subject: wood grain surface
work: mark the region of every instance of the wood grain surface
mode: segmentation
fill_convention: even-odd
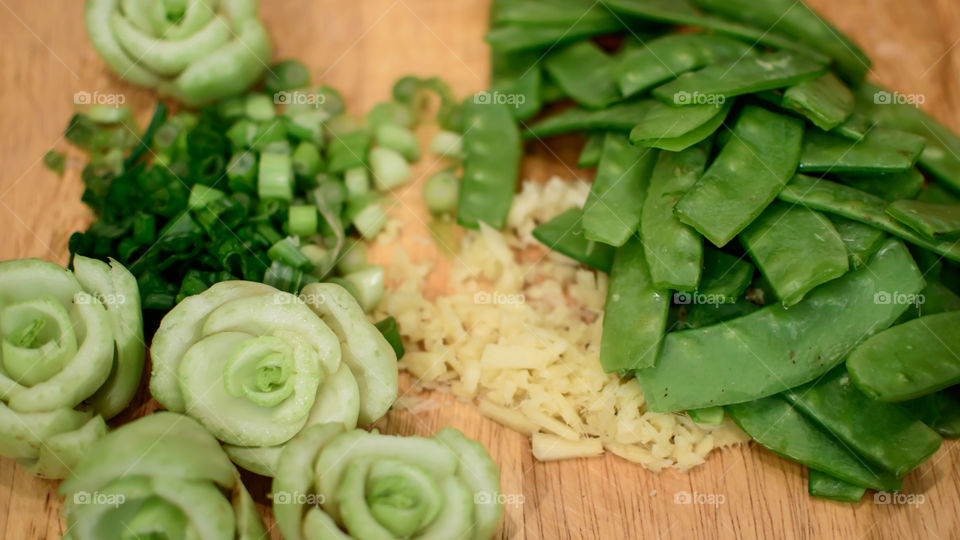
[[[528,439],[481,417],[472,405],[435,394],[442,407],[422,414],[394,411],[378,426],[390,433],[427,435],[448,424],[483,442],[502,467],[503,491],[519,503],[507,506],[499,537],[508,539],[763,538],[960,538],[960,464],[955,443],[946,443],[933,459],[904,481],[904,491],[916,504],[877,504],[872,494],[853,506],[808,498],[804,470],[753,445],[714,453],[707,464],[685,474],[668,471],[656,475],[614,456],[560,463],[536,463],[531,456]],[[71,169],[62,179],[42,167],[41,158],[49,148],[67,148],[60,135],[74,107],[73,94],[78,91],[121,93],[144,122],[155,100],[150,92],[130,87],[109,74],[89,44],[82,25],[81,0],[0,0],[0,259],[33,256],[66,263],[68,236],[89,223],[92,216],[80,201],[79,154],[71,153]],[[388,96],[391,83],[402,74],[442,75],[461,96],[486,87],[489,51],[483,40],[488,0],[263,0],[261,10],[274,41],[277,57],[296,57],[309,65],[314,79],[341,89],[352,111],[361,112]],[[870,77],[904,93],[922,96],[925,109],[956,130],[960,124],[960,3],[955,0],[808,0],[811,5],[858,42],[875,60]],[[0,539],[59,538],[64,527],[58,515],[61,501],[54,482],[38,480],[17,468],[11,459],[0,459]],[[530,143],[525,174],[542,180],[555,173],[568,178],[588,175],[562,163],[576,150],[577,141],[561,140],[550,144]],[[392,214],[406,223],[403,243],[418,256],[436,257],[416,239],[426,235],[417,185],[405,191]],[[246,477],[267,518],[266,480],[250,476]],[[143,393],[128,418],[154,408]],[[444,282],[441,271],[431,280],[438,292]],[[415,169],[420,177],[428,172],[429,162]],[[685,492],[696,502],[678,504]]]

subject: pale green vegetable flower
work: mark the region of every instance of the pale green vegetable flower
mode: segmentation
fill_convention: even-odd
[[[482,445],[452,428],[443,428],[430,438],[390,436],[358,430],[345,431],[339,423],[313,426],[303,431],[283,449],[272,487],[273,508],[281,532],[286,540],[311,540],[328,539],[387,540],[408,538],[446,540],[452,539],[489,540],[496,530],[503,514],[499,469]]]
[[[235,464],[257,473],[272,477],[281,451],[288,441],[308,426],[335,422],[349,429],[374,422],[387,412],[398,394],[398,370],[395,352],[373,324],[368,321],[356,300],[341,286],[330,283],[310,284],[297,297],[260,283],[240,281],[220,282],[202,293],[183,300],[164,317],[150,347],[153,370],[149,387],[155,399],[169,410],[194,417],[221,442]]]
[[[53,263],[37,259],[25,259],[0,262],[0,425],[0,455],[13,458],[31,473],[46,478],[64,478],[91,444],[107,431],[105,420],[116,415],[129,404],[139,384],[144,361],[144,345],[139,293],[135,278],[121,265],[75,256],[73,273]]]
[[[198,106],[226,97],[240,94],[259,79],[266,68],[271,55],[268,34],[258,18],[256,0],[86,0],[84,13],[86,28],[92,44],[106,64],[118,75],[132,84],[158,89],[161,94],[173,97],[190,106]]]
[[[258,540],[268,537],[252,498],[244,487],[236,470],[215,439],[192,418],[168,412],[158,412],[127,424],[106,435],[95,444],[60,487],[60,491],[66,498],[61,511],[68,524],[64,539],[82,540],[162,538],[192,540]]]

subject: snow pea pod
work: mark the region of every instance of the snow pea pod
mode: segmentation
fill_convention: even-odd
[[[677,105],[687,105],[706,102],[715,103],[736,96],[791,86],[817,78],[825,72],[825,65],[800,54],[786,51],[753,55],[739,59],[729,64],[714,64],[692,73],[685,74],[670,82],[656,88],[652,92],[655,97],[665,102]]]
[[[602,152],[605,134],[601,133],[596,133],[588,136],[587,140],[578,158],[578,168],[590,168],[598,165]]]
[[[782,396],[803,414],[863,457],[899,478],[903,477],[924,462],[939,449],[942,438],[921,422],[911,417],[898,405],[872,400],[857,389],[852,383],[845,367],[840,365],[820,379],[785,392]]]
[[[781,396],[771,396],[754,401],[724,407],[732,420],[758,443],[778,455],[785,457],[849,483],[882,491],[896,491],[900,489],[901,481],[878,467],[870,466],[835,438],[822,430]]]
[[[584,20],[593,24],[600,24],[616,22],[616,18],[607,10],[591,1],[586,0],[511,0],[509,1],[494,1],[491,10],[491,24],[495,26],[510,25],[530,26],[534,27],[541,26],[573,25],[578,21]]]
[[[887,207],[886,212],[903,224],[918,232],[932,238],[942,237],[947,238],[954,238],[960,235],[960,205],[942,205],[910,200],[899,200],[893,202]]]
[[[954,387],[913,400],[900,403],[906,410],[932,428],[944,438],[953,439],[960,438],[960,397],[958,389]]]
[[[842,239],[849,256],[849,263],[851,268],[857,268],[866,263],[883,244],[886,236],[883,231],[868,225],[837,216],[830,216],[830,220]]]
[[[719,406],[700,409],[695,409],[687,411],[691,419],[698,424],[717,425],[722,424],[725,414],[724,408]]]
[[[583,219],[584,236],[588,239],[605,243],[614,246],[622,246],[638,228],[640,216],[652,169],[656,161],[657,151],[649,149],[632,146],[624,135],[611,133],[606,135],[603,149],[596,176],[584,206]]]
[[[786,89],[783,95],[782,106],[800,113],[821,129],[828,131],[840,125],[848,119],[853,112],[855,104],[855,99],[853,94],[836,75],[829,72],[817,79],[804,82]]]
[[[840,235],[826,217],[819,213],[800,206],[793,206],[780,202],[774,202],[739,236],[742,244],[771,285],[786,308],[798,303],[811,289],[844,275],[849,269],[847,249]]]
[[[925,144],[923,138],[903,131],[876,128],[871,131],[860,141],[851,141],[841,136],[825,132],[816,128],[808,128],[804,134],[803,149],[798,169],[805,173],[813,172],[888,173],[906,172],[914,165]]]
[[[950,192],[940,184],[931,182],[924,186],[914,199],[924,202],[938,204],[960,204],[960,197]]]
[[[717,35],[705,34],[671,34],[654,40],[624,54],[618,66],[618,85],[623,96],[627,97],[635,95],[674,78],[682,74],[714,62],[736,60],[753,51],[750,45],[739,40]]]
[[[643,242],[653,284],[658,288],[691,291],[698,287],[703,264],[703,245],[701,237],[691,228],[678,220],[672,211],[676,203],[684,193],[696,183],[705,168],[710,148],[709,143],[703,143],[678,153],[661,151],[652,174],[641,214],[640,234]]]
[[[609,273],[612,267],[615,248],[606,244],[590,240],[584,237],[582,225],[582,211],[577,208],[572,208],[554,217],[549,221],[538,226],[532,231],[533,236],[539,241],[551,249],[576,260],[590,267]]]
[[[682,222],[691,225],[718,247],[724,246],[753,221],[776,196],[794,173],[799,157],[803,129],[801,120],[770,112],[757,106],[747,106],[743,111],[734,128],[732,137],[697,184],[686,193],[676,205],[675,211]]]
[[[675,331],[700,328],[713,325],[747,315],[761,308],[758,305],[745,299],[741,299],[732,303],[706,304],[696,304],[680,305],[671,310],[671,320],[668,326],[671,331]],[[678,294],[673,295],[675,300],[682,295]]]
[[[457,220],[460,225],[476,229],[481,221],[499,230],[505,225],[514,194],[519,173],[522,151],[518,129],[509,107],[501,104],[481,103],[469,97],[463,104],[464,133],[463,137],[464,167],[459,199]]]
[[[860,175],[835,175],[839,182],[882,198],[889,202],[904,199],[911,199],[917,196],[923,186],[925,180],[921,172],[914,167],[905,172],[899,173]]]
[[[896,325],[924,316],[953,311],[960,311],[960,297],[942,283],[931,279],[927,275],[927,286],[921,291],[920,296],[924,301],[910,304],[907,311],[896,321]]]
[[[628,133],[644,118],[648,110],[656,104],[652,99],[613,105],[605,109],[597,110],[591,110],[578,108],[568,109],[538,122],[528,127],[527,131],[523,133],[524,138],[539,138],[576,131],[612,131]]]
[[[754,274],[754,267],[747,261],[719,250],[707,247],[704,252],[704,268],[698,292],[706,297],[722,300],[719,304],[730,304],[738,301],[750,284]]]
[[[749,315],[710,327],[667,334],[657,365],[637,372],[650,411],[667,412],[744,402],[781,392],[814,379],[838,365],[854,347],[874,331],[889,325],[905,311],[906,305],[877,303],[874,296],[884,291],[898,291],[904,294],[916,294],[923,288],[923,280],[906,247],[900,241],[890,241],[862,268],[849,273],[812,291],[801,301],[788,310],[780,304],[765,307]]]
[[[853,188],[825,180],[797,174],[779,195],[779,199],[792,203],[798,203],[812,209],[834,214],[872,226],[904,239],[916,245],[952,260],[960,262],[960,245],[945,239],[931,240],[902,225],[885,214],[887,203],[883,199]]]
[[[659,102],[648,110],[644,118],[630,133],[630,140],[633,145],[663,149],[673,152],[680,152],[704,140],[715,132],[725,120],[733,104],[733,100],[720,104],[693,105],[686,107],[676,107]]]
[[[524,120],[536,114],[540,110],[542,103],[541,96],[542,70],[539,64],[540,60],[540,54],[532,51],[522,51],[515,53],[502,53],[496,52],[492,53],[491,76],[491,87],[492,91],[512,96],[517,105],[510,110],[518,120]],[[517,96],[522,96],[522,101]]]
[[[615,77],[616,61],[590,40],[584,40],[557,49],[549,54],[544,63],[544,67],[554,81],[575,101],[588,108],[597,109],[604,108],[621,99]]]
[[[902,401],[915,398],[941,390],[960,382],[960,334],[956,330],[960,322],[960,313],[955,311],[925,316],[891,328],[873,336],[853,351],[847,361],[847,368],[854,383],[869,397],[882,401]],[[893,289],[877,300],[891,302],[896,300],[892,295],[904,294],[897,289]]]
[[[849,483],[814,469],[808,469],[808,492],[810,496],[825,499],[841,502],[857,502],[861,500],[867,488]]]
[[[601,365],[606,372],[645,368],[655,365],[664,334],[670,301],[668,291],[655,288],[652,284],[642,243],[636,236],[616,250],[610,276],[604,312],[600,355]]]
[[[832,130],[836,134],[849,139],[858,141],[861,140],[872,130],[876,123],[872,120],[857,112],[853,112],[847,120]]]
[[[572,24],[556,24],[537,26],[528,26],[512,24],[491,29],[484,38],[494,51],[503,52],[510,52],[535,49],[543,49],[597,35],[614,33],[624,29],[624,25],[615,17],[599,20],[585,19],[579,20]]]
[[[769,0],[762,2],[756,2],[749,0],[694,0],[697,5],[708,12],[758,27],[792,38],[833,59],[842,75],[850,79],[861,80],[870,67],[871,61],[853,42],[802,2],[791,0]]]

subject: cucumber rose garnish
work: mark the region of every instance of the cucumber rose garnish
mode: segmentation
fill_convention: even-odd
[[[430,438],[390,436],[358,430],[345,431],[341,424],[314,425],[303,431],[283,449],[272,487],[273,507],[279,528],[286,540],[323,539],[391,540],[396,538],[488,540],[495,532],[503,513],[498,468],[482,445],[452,428],[443,428]]]
[[[325,282],[306,286],[299,297],[256,282],[230,281],[215,284],[203,293],[186,298],[164,317],[150,347],[153,366],[150,388],[154,398],[169,410],[192,416],[222,442],[227,453],[239,466],[266,476],[273,476],[283,445],[308,426],[335,422],[348,429],[374,422],[386,413],[398,394],[398,369],[393,348],[364,314],[356,300],[341,286]]]
[[[19,464],[35,475],[50,478],[64,478],[91,444],[107,431],[105,420],[116,415],[129,404],[138,386],[144,362],[144,349],[139,295],[136,280],[122,265],[76,256],[73,273],[53,263],[37,259],[25,259],[0,262],[0,436],[0,455],[17,459]]]
[[[67,497],[61,511],[69,526],[64,538],[75,540],[166,538],[217,540],[251,540],[265,538],[266,533],[252,498],[242,484],[238,473],[215,439],[191,418],[168,412],[158,412],[120,427],[97,442],[60,487],[60,492]]]
[[[118,75],[132,84],[158,89],[161,94],[173,97],[190,106],[203,105],[221,98],[239,94],[259,79],[269,60],[270,48],[268,36],[257,15],[257,2],[253,0],[189,0],[167,1],[131,0],[87,0],[85,6],[85,23],[92,44],[106,64]]]

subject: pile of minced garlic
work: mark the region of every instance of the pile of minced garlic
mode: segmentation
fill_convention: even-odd
[[[589,191],[589,184],[554,179],[545,184],[527,181],[513,203],[507,226],[501,233],[488,227],[465,233],[459,254],[453,258],[447,290],[454,292],[428,301],[424,294],[424,283],[431,270],[431,261],[414,261],[398,247],[388,271],[388,291],[377,315],[393,315],[408,348],[400,366],[412,375],[415,387],[448,391],[462,399],[476,401],[481,413],[506,426],[531,436],[534,457],[543,460],[596,456],[608,451],[655,471],[671,466],[686,470],[703,462],[714,448],[745,442],[746,436],[728,420],[718,426],[697,425],[684,414],[646,412],[641,386],[634,380],[603,372],[599,359],[607,275],[586,268],[561,254],[547,251],[531,234],[534,227],[569,208],[582,206]]]

